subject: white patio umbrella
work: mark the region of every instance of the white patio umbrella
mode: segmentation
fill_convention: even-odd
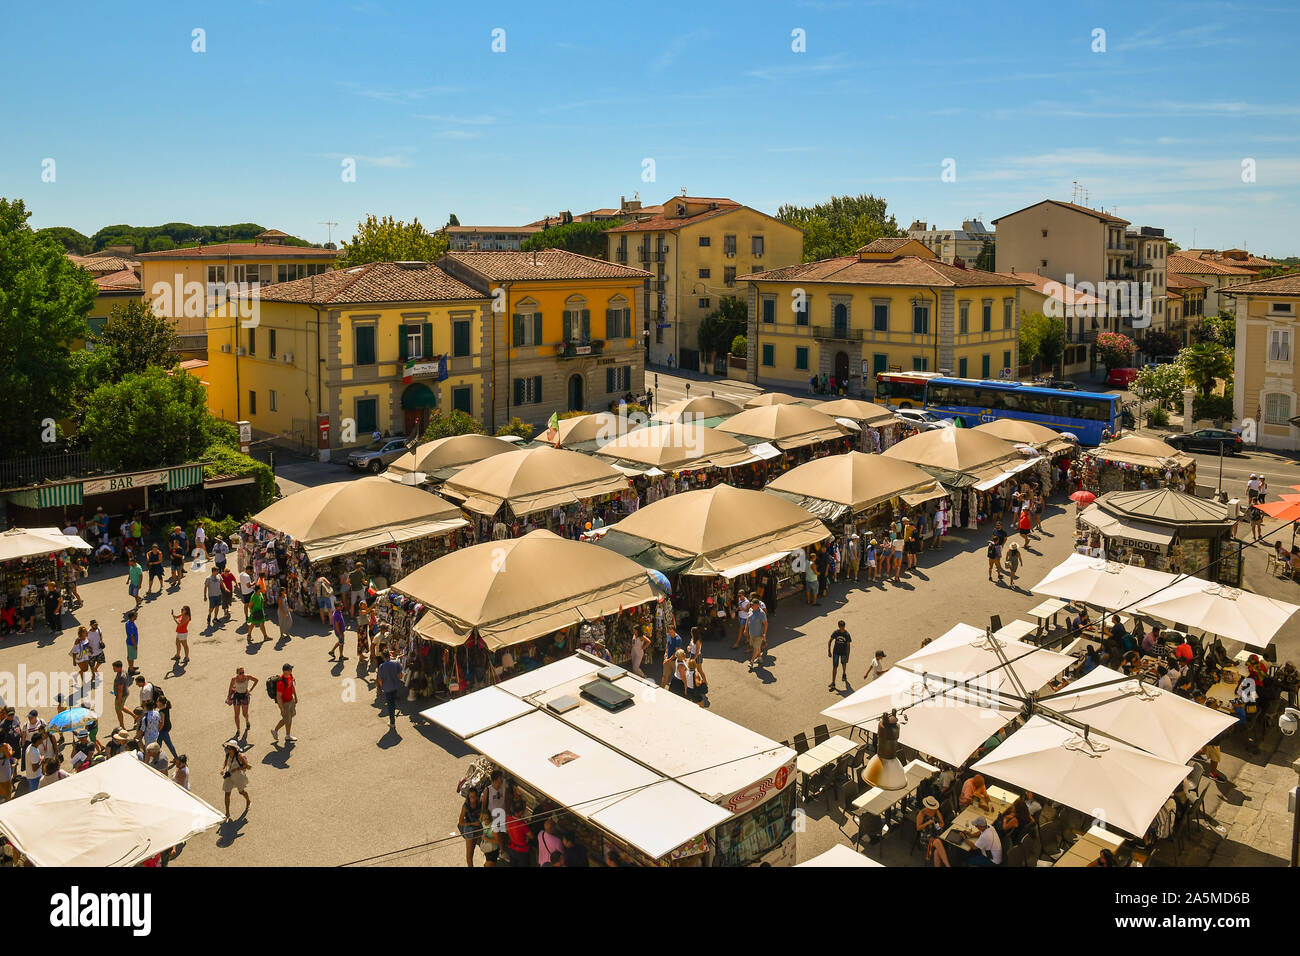
[[[1156,570],[1109,562],[1104,559],[1075,553],[1071,555],[1030,589],[1033,593],[1043,594],[1069,601],[1077,601],[1108,610],[1115,610],[1127,607],[1137,601],[1154,596],[1163,589],[1178,580],[1178,576]]]
[[[961,676],[977,680],[988,692],[953,687],[950,681],[936,676],[924,677],[900,667],[894,667],[855,693],[821,712],[824,716],[875,731],[882,715],[894,710],[899,710],[901,744],[957,767],[1020,712],[1015,702],[1004,702],[993,690],[1002,686],[1002,678],[992,675],[977,677],[973,673]]]
[[[817,856],[796,865],[796,867],[884,867],[884,864],[870,858],[842,844],[837,844],[830,849]]]
[[[988,636],[984,631],[966,624],[958,624],[948,632],[898,662],[898,666],[914,672],[948,676],[977,674],[1000,675],[1006,680],[996,685],[1011,693],[1019,692],[1007,674],[1009,666],[1027,692],[1036,691],[1067,668],[1077,664],[1076,659],[1070,656],[1037,648],[1024,642],[999,640]],[[1009,663],[1006,667],[991,641],[997,641],[997,646]]]
[[[1144,834],[1157,812],[1188,773],[1188,767],[1156,756],[1094,732],[1085,739],[1083,732],[1036,714],[1002,744],[972,766],[974,770],[1081,810],[1114,828],[1138,837]]]
[[[1267,647],[1278,631],[1300,608],[1296,605],[1196,578],[1186,578],[1175,585],[1138,604],[1134,610],[1174,623],[1194,628],[1260,648]]]
[[[1098,666],[1058,694],[1038,699],[1043,706],[1172,762],[1185,763],[1207,743],[1235,722],[1235,717],[1194,702],[1106,667]]]

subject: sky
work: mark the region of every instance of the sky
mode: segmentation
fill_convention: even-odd
[[[772,214],[782,203],[811,204],[838,193],[882,195],[903,229],[916,218],[948,229],[971,217],[987,221],[1046,198],[1070,200],[1078,182],[1089,201],[1138,225],[1160,226],[1183,247],[1243,247],[1262,255],[1300,255],[1300,76],[1294,68],[1299,19],[1289,2],[985,3],[810,0],[800,2],[488,3],[266,1],[201,4],[137,2],[120,11],[61,2],[12,5],[6,12],[7,51],[0,64],[0,196],[25,200],[34,227],[69,225],[89,235],[107,224],[256,222],[316,242],[346,238],[369,212],[441,226],[453,212],[464,225],[517,225],[566,209],[576,214],[637,195],[649,205],[679,194],[731,198]]]

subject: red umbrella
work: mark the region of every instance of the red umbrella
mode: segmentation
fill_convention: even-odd
[[[1286,496],[1289,500],[1274,502],[1269,502],[1256,505],[1260,511],[1274,518],[1285,521],[1295,521],[1300,520],[1300,499],[1296,496]]]
[[[1085,506],[1094,502],[1096,498],[1095,494],[1089,491],[1084,490],[1080,490],[1072,493],[1069,498],[1080,506]]]

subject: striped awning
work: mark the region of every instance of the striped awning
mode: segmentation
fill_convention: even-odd
[[[167,490],[177,490],[199,484],[203,481],[203,470],[201,465],[185,465],[175,467],[169,470],[166,483]]]
[[[12,504],[30,508],[42,508],[79,505],[83,502],[81,481],[61,484],[47,485],[9,494],[8,499]]]

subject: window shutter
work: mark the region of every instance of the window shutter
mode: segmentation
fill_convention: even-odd
[[[424,322],[422,332],[423,357],[427,359],[433,357],[434,351],[433,324]]]
[[[542,375],[538,375],[534,377],[534,390],[533,401],[539,404],[542,400]]]
[[[584,344],[590,341],[590,310],[584,308],[581,312],[581,340]]]
[[[606,338],[614,338],[618,337],[618,318],[621,314],[621,310],[616,310],[608,307],[605,312],[606,322]]]
[[[399,349],[399,359],[404,362],[408,359],[407,325],[399,324],[398,327]]]
[[[606,373],[606,393],[614,393],[616,388],[615,377],[615,368],[607,368]]]
[[[534,336],[533,345],[541,345],[543,342],[543,322],[542,313],[536,311],[533,315]]]
[[[523,404],[524,380],[518,378],[513,381],[514,404],[519,405]]]
[[[569,310],[564,310],[562,314],[563,316],[563,338],[565,342],[573,341],[573,331],[572,312]]]

